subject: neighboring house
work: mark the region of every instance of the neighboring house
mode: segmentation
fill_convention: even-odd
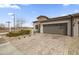
[[[33,22],[34,30],[35,31],[36,31],[40,33],[46,33],[57,34],[66,35],[78,37],[79,35],[79,13],[75,13],[77,14],[73,14],[65,16],[64,16],[53,18],[49,18],[46,16],[41,16],[37,17],[38,20]]]

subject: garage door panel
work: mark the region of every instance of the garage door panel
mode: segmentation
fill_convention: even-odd
[[[62,34],[66,35],[67,33],[67,24],[51,24],[47,25],[44,25],[43,28],[43,32],[45,33],[58,34]]]

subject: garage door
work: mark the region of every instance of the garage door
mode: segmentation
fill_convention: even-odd
[[[43,32],[45,33],[56,34],[60,34],[67,35],[67,23],[62,23],[64,24],[51,24],[43,25]]]

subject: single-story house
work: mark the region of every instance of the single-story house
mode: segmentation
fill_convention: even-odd
[[[44,33],[57,34],[65,35],[72,36],[77,36],[78,38],[79,34],[79,13],[75,13],[77,14],[71,14],[66,16],[62,16],[54,18],[49,18],[46,16],[38,16],[37,18],[38,20],[33,22],[33,24],[34,28],[33,26],[34,31],[36,31],[40,33]]]

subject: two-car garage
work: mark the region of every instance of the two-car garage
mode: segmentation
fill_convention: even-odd
[[[58,24],[47,24],[43,25],[43,32],[46,33],[56,34],[67,35],[67,23],[62,23]]]
[[[79,13],[77,14],[73,14],[65,16],[57,17],[54,18],[50,18],[46,16],[38,16],[37,18],[38,20],[33,22],[34,28],[34,32],[40,33],[44,33],[55,34],[68,35],[68,36],[77,37],[79,36]]]

